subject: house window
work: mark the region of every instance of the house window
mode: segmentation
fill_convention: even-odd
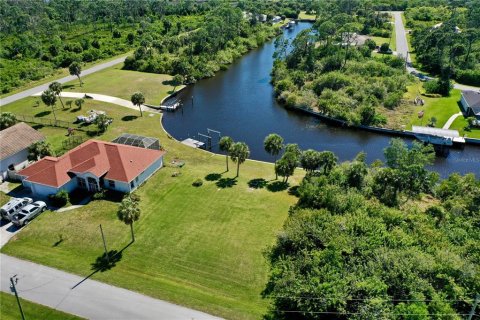
[[[79,188],[86,189],[87,189],[87,187],[85,179],[80,177],[77,177],[77,181]]]
[[[134,181],[132,180],[130,184],[131,188],[134,188]]]
[[[115,181],[111,180],[109,180],[108,183],[110,188],[115,188]]]

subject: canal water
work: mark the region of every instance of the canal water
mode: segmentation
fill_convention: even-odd
[[[164,113],[163,124],[166,130],[178,140],[192,138],[202,141],[202,134],[207,135],[207,129],[217,130],[223,135],[231,136],[235,141],[245,141],[249,146],[252,159],[268,161],[273,161],[272,157],[263,150],[263,139],[270,133],[279,133],[287,143],[297,143],[303,149],[328,150],[333,152],[339,157],[340,161],[351,160],[361,151],[366,152],[368,163],[377,159],[384,160],[383,150],[388,144],[391,137],[374,133],[328,125],[319,120],[296,111],[287,110],[276,102],[272,86],[269,82],[273,61],[274,45],[272,41],[252,51],[231,65],[228,70],[219,72],[213,78],[205,79],[184,89],[177,97],[183,102],[183,108],[176,111]],[[432,169],[439,172],[444,177],[454,172],[464,173],[473,172],[480,176],[480,147],[467,146],[464,150],[452,150],[447,158],[438,157]],[[285,30],[285,37],[292,39],[302,30],[310,27],[310,23],[299,23],[293,29]],[[211,132],[213,146],[212,151],[218,152],[216,133]],[[407,144],[412,141],[407,139]]]

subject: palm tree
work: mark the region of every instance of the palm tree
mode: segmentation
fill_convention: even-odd
[[[133,222],[139,220],[140,214],[139,201],[133,198],[129,195],[123,199],[118,210],[117,215],[119,219],[126,224],[131,226],[129,227],[131,228],[132,244],[135,240],[133,226]]]
[[[143,113],[141,107],[142,104],[144,104],[145,100],[143,93],[139,92],[135,92],[131,97],[131,101],[134,105],[138,106],[139,109],[142,117],[143,117]]]
[[[61,93],[63,88],[61,84],[58,82],[53,82],[49,85],[49,89],[52,91],[53,91],[60,101],[62,105],[62,108],[65,109],[65,106],[61,98]]]
[[[226,169],[227,173],[229,171],[228,160],[229,153],[232,146],[234,142],[232,138],[228,136],[223,136],[220,140],[219,142],[219,146],[220,150],[226,153]]]
[[[240,176],[239,175],[239,170],[240,164],[242,164],[249,156],[250,152],[247,144],[243,142],[238,142],[233,144],[230,150],[230,156],[233,162],[237,163],[237,172],[236,177]]]
[[[81,99],[76,99],[74,103],[75,103],[75,105],[79,108],[77,109],[81,109],[84,102],[84,99],[79,98]]]
[[[275,159],[274,163],[276,164],[278,155],[283,148],[283,139],[280,135],[273,133],[267,136],[264,141],[264,148],[266,152],[275,157]],[[276,179],[278,179],[278,175],[276,171],[275,173],[276,175]]]
[[[320,155],[320,167],[323,167],[324,171],[324,174],[327,174],[336,166],[338,159],[333,152],[329,151],[322,151],[324,152],[320,152],[319,157]]]
[[[56,103],[57,96],[56,95],[51,89],[47,89],[42,93],[41,98],[43,102],[46,105],[52,107],[53,114],[56,122],[56,116],[54,107]]]
[[[69,71],[70,75],[75,75],[79,79],[80,85],[81,86],[83,85],[82,81],[80,77],[81,71],[81,66],[79,62],[75,61],[71,63],[69,67]]]

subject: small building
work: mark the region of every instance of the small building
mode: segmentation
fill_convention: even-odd
[[[28,150],[29,146],[36,142],[44,140],[45,136],[25,123],[21,122],[10,127],[0,131],[0,182],[6,179],[9,171],[13,172],[25,168],[28,163]]]
[[[267,15],[265,14],[258,14],[256,17],[259,22],[266,22],[267,20]]]
[[[423,142],[439,146],[452,146],[455,144],[465,144],[465,139],[461,136],[457,130],[444,129],[420,126],[412,126],[412,131],[417,139]]]
[[[472,117],[472,116],[480,120],[480,91],[467,90],[463,90],[465,91],[462,91],[461,103],[462,111],[466,117]]]
[[[89,140],[60,157],[46,157],[29,166],[18,173],[24,186],[30,189],[35,196],[46,197],[61,190],[69,192],[79,188],[89,192],[97,192],[103,189],[108,189],[126,193],[132,192],[163,166],[163,157],[166,151],[155,150],[96,140]]]
[[[147,137],[137,135],[133,134],[125,133],[123,134],[112,141],[114,143],[127,145],[144,148],[146,149],[159,150],[161,149],[160,143],[158,139],[157,138]]]
[[[280,16],[275,16],[274,18],[273,16],[272,23],[277,23],[281,21],[282,20]]]

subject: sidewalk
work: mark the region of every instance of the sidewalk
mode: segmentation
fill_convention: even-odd
[[[210,315],[160,300],[155,299],[141,294],[88,279],[79,284],[83,279],[82,277],[64,272],[59,270],[0,254],[1,286],[1,291],[11,293],[10,286],[10,277],[16,274],[18,278],[17,289],[20,297],[68,313],[89,319],[136,319],[194,320],[220,319]],[[77,283],[79,285],[72,289]]]

